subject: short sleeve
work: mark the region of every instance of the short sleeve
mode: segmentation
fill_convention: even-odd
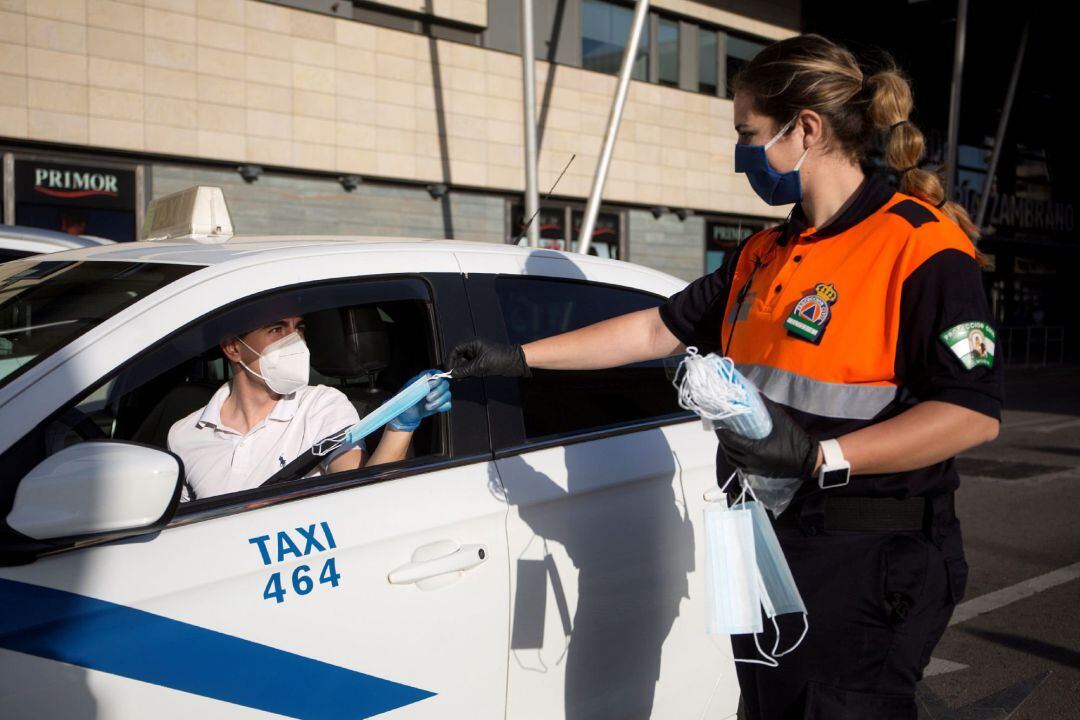
[[[719,269],[694,281],[681,291],[671,297],[658,308],[661,319],[672,334],[685,346],[694,346],[704,353],[719,350],[725,306],[742,246],[736,250],[729,253]]]
[[[335,388],[324,386],[318,386],[319,393],[310,411],[306,436],[311,439],[311,444],[319,440],[335,434],[345,429],[351,428],[359,422],[360,418],[356,409],[345,394]],[[366,449],[362,442],[359,448]]]
[[[905,388],[918,401],[934,400],[956,404],[1000,420],[1003,393],[1003,378],[1000,359],[996,355],[996,331],[983,287],[981,270],[973,257],[958,249],[944,249],[930,256],[908,275],[902,286],[900,329],[896,360],[896,373]]]
[[[180,502],[187,503],[195,497],[187,476],[187,460],[184,456],[186,448],[182,447],[181,437],[184,428],[192,425],[196,422],[202,411],[201,408],[172,424],[167,435],[166,448],[180,459],[185,468],[184,479],[182,484]]]

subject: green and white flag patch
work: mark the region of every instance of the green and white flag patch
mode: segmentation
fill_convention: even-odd
[[[987,323],[976,321],[959,324],[943,332],[939,336],[942,341],[956,356],[968,371],[977,366],[993,367],[996,334],[992,327]]]

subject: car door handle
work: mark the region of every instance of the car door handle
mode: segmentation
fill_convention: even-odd
[[[434,577],[463,572],[472,568],[485,561],[488,553],[484,545],[471,544],[461,546],[445,555],[429,559],[422,559],[418,556],[429,555],[420,551],[433,546],[422,547],[413,555],[413,560],[391,571],[388,575],[388,579],[391,584],[415,584]]]

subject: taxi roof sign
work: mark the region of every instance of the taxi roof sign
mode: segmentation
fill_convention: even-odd
[[[194,186],[184,190],[152,200],[147,210],[142,232],[142,239],[146,241],[158,241],[184,239],[204,243],[223,243],[233,235],[233,227],[222,189],[211,186]]]

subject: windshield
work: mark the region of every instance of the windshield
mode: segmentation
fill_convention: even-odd
[[[197,270],[198,266],[127,262],[40,260],[22,260],[0,264],[0,387],[4,386],[34,364],[135,302],[177,279]]]

